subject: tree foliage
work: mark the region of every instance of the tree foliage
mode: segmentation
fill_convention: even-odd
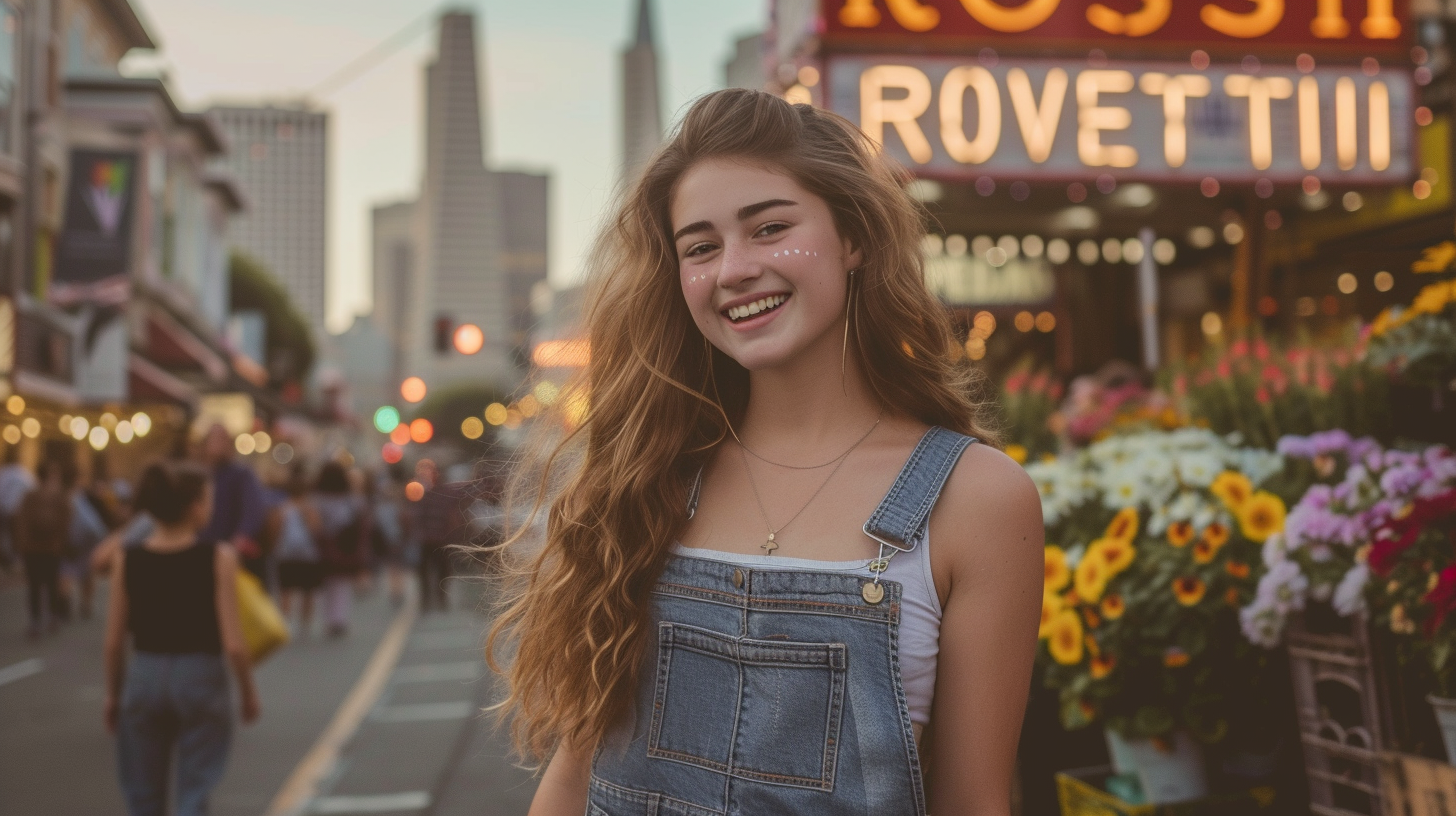
[[[291,382],[300,382],[309,374],[315,360],[316,352],[312,331],[308,321],[299,311],[282,285],[265,265],[245,253],[234,251],[230,256],[229,268],[230,282],[230,303],[233,310],[256,310],[262,312],[266,321],[264,365],[269,375],[270,385],[276,386]]]

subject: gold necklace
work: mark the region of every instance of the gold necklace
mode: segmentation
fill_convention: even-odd
[[[746,453],[751,453],[734,434],[740,449],[740,453],[752,492],[764,523],[769,530],[766,542],[760,546],[768,555],[772,555],[779,546],[776,541],[776,534],[787,527],[802,514],[833,478],[847,459],[850,453],[866,440],[881,421],[877,418],[875,425],[852,446],[837,457],[837,463],[828,476],[793,516],[775,529],[770,521],[753,477]],[[831,461],[822,467],[836,462]]]
[[[849,449],[823,464],[811,466],[799,466],[784,464],[770,460],[748,448],[738,436],[731,423],[725,421],[731,434],[739,446],[750,455],[759,460],[777,467],[798,470],[812,470],[821,469],[842,460],[851,451],[861,443],[873,432],[883,418],[884,413],[882,409],[877,416],[876,421],[866,433],[861,438],[851,445]]]

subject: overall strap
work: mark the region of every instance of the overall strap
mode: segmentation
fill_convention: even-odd
[[[866,535],[893,550],[907,552],[913,550],[921,537],[931,512],[947,479],[964,450],[977,439],[937,426],[929,429],[919,442],[884,498],[862,528]]]

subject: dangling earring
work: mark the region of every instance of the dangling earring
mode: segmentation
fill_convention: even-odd
[[[841,380],[843,389],[847,396],[846,366],[847,354],[847,343],[851,316],[853,308],[854,288],[854,275],[856,270],[851,269],[849,273],[846,303],[846,318],[841,359]]]

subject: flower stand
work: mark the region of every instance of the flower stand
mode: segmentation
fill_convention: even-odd
[[[1284,806],[1273,786],[1260,786],[1248,790],[1210,796],[1185,802],[1164,804],[1132,804],[1104,790],[1105,781],[1113,774],[1110,765],[1063,771],[1055,775],[1062,816],[1253,816],[1281,813]]]
[[[1456,699],[1443,698],[1432,695],[1426,698],[1433,708],[1442,733],[1447,754],[1448,760],[1452,765],[1456,765]],[[1451,804],[1456,808],[1456,798]]]
[[[1349,620],[1336,617],[1332,611],[1315,609],[1292,618],[1286,637],[1312,810],[1318,816],[1383,816],[1380,756],[1382,746],[1382,717],[1364,617]],[[1308,621],[1314,616],[1320,620],[1319,632],[1312,631]]]
[[[1456,808],[1456,769],[1448,764],[1426,758],[1388,752],[1382,755],[1384,794],[1388,814],[1399,816],[1447,816]]]

